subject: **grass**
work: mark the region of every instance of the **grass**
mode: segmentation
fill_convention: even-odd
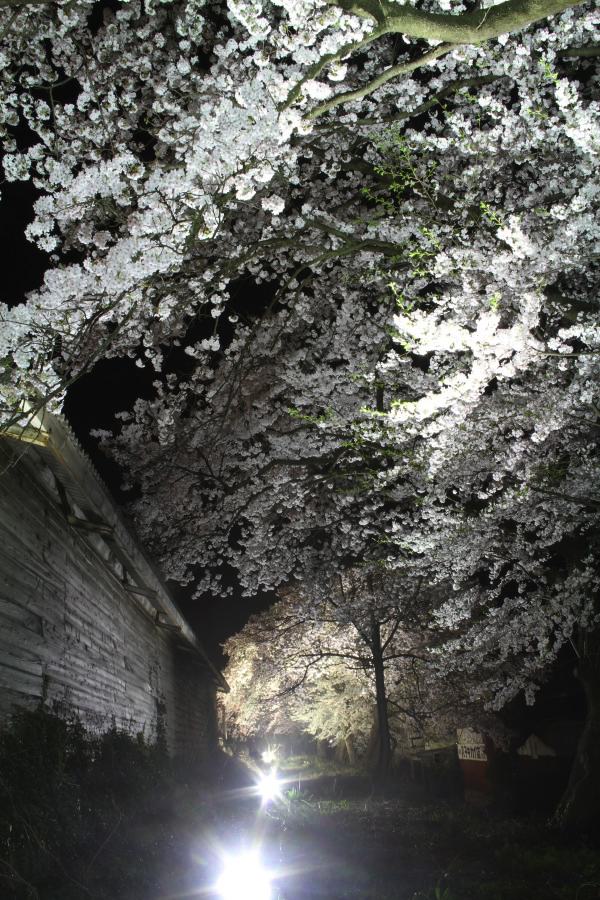
[[[283,858],[290,868],[304,873],[288,882],[281,895],[286,900],[303,900],[307,898],[354,898],[362,900],[600,900],[600,848],[595,838],[567,838],[549,828],[543,817],[517,818],[471,808],[461,803],[432,802],[421,790],[408,783],[393,783],[389,794],[375,793],[367,781],[335,765],[323,766],[319,762],[314,768],[304,765],[300,768],[303,791],[287,792],[284,804],[270,813],[285,837]],[[347,789],[355,777],[360,790],[339,791],[340,784]],[[306,871],[318,872],[306,883]],[[338,792],[331,792],[332,782],[337,782]],[[287,767],[290,772],[297,766],[295,761]]]
[[[328,854],[332,860],[347,858],[349,847],[353,866],[344,873],[343,867],[330,871],[329,882],[318,896],[353,897],[393,900],[590,900],[600,898],[600,856],[597,844],[579,839],[568,841],[548,829],[543,820],[533,819],[522,821],[492,815],[462,807],[416,802],[414,797],[409,801],[373,797],[364,799],[312,800],[310,819],[305,812],[297,823],[288,814],[285,825],[292,844],[295,836],[312,840],[322,857]]]
[[[369,777],[327,761],[296,757],[280,766],[282,775],[290,779],[280,801],[262,809],[256,795],[247,789],[250,773],[230,759],[209,778],[184,777],[169,765],[161,747],[150,746],[140,737],[112,731],[102,737],[87,736],[76,720],[62,721],[43,710],[22,715],[0,741],[0,896],[9,900],[152,900],[167,897],[201,897],[210,900],[221,854],[259,842],[266,862],[279,875],[273,900],[529,900],[600,900],[600,853],[592,838],[567,840],[547,828],[542,818],[516,819],[471,809],[461,804],[435,802],[412,784],[397,781],[389,792],[375,791]]]

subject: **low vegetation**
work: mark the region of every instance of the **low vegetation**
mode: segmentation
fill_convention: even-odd
[[[291,893],[282,889],[281,898],[340,897],[364,900],[543,900],[596,900],[600,895],[600,854],[594,838],[567,840],[548,829],[544,820],[535,816],[520,820],[483,810],[475,810],[445,802],[437,803],[410,790],[393,797],[343,797],[322,799],[308,793],[287,797],[286,842],[292,859],[310,857],[318,874],[311,886],[296,884]]]
[[[594,835],[568,840],[547,828],[542,817],[512,818],[487,810],[470,810],[459,800],[443,800],[405,780],[391,781],[385,792],[355,770],[327,761],[296,757],[280,767],[285,782],[279,800],[261,808],[249,771],[221,757],[211,772],[191,774],[168,760],[163,741],[151,744],[142,735],[126,734],[114,728],[100,736],[87,733],[77,718],[40,709],[18,713],[0,738],[0,896],[9,900],[157,900],[166,896],[211,898],[220,855],[260,839],[264,861],[275,874],[273,900],[309,900],[349,898],[356,900],[592,900],[600,896],[600,855]]]
[[[162,739],[150,744],[142,734],[129,735],[113,727],[100,736],[87,732],[75,715],[62,716],[41,707],[31,711],[20,710],[0,737],[0,896],[36,900],[78,900],[85,897],[108,898],[152,896],[159,877],[159,862],[169,841],[169,808],[175,784]]]

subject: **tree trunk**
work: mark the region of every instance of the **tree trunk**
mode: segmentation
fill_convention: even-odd
[[[581,830],[596,824],[600,819],[600,631],[581,633],[578,640],[578,675],[585,691],[587,703],[587,717],[580,739],[566,790],[553,817],[553,822],[563,829]]]
[[[378,742],[378,747],[376,767],[376,773],[379,778],[385,777],[389,770],[391,762],[391,738],[389,726],[387,698],[385,682],[385,672],[379,623],[373,623],[371,630],[373,663],[375,679],[377,716]]]
[[[317,758],[320,760],[327,760],[330,755],[330,748],[327,740],[317,739]]]
[[[374,706],[372,722],[369,734],[365,756],[365,760],[370,769],[375,767],[378,754],[379,739],[377,722],[378,716],[376,707]]]
[[[335,746],[334,754],[334,758],[337,763],[344,765],[348,762],[348,757],[347,753],[346,742],[343,740],[338,742]]]
[[[345,740],[345,747],[348,761],[349,765],[354,766],[357,761],[357,757],[356,750],[354,742],[354,738],[352,734],[348,734]]]

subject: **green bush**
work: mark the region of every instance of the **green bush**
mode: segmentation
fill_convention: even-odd
[[[162,844],[172,779],[163,743],[149,744],[142,735],[132,736],[113,727],[103,735],[89,734],[75,715],[54,712],[42,707],[34,710],[19,710],[0,737],[0,896],[8,898],[33,898],[37,900],[72,900],[93,894],[95,898],[142,897],[156,875],[157,848]]]

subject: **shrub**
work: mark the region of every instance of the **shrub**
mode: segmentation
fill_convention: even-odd
[[[152,866],[170,787],[170,768],[163,744],[150,745],[141,734],[133,736],[113,727],[103,735],[90,734],[73,713],[40,707],[34,710],[18,710],[0,737],[0,894],[4,897],[67,900],[88,896],[112,898],[144,894],[143,883],[152,881],[157,866]],[[153,840],[148,838],[149,824],[154,825]]]

